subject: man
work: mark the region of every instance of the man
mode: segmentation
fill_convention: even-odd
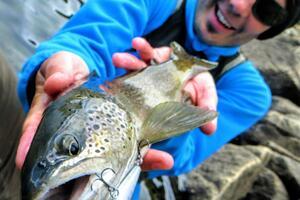
[[[177,15],[176,7],[184,11],[184,15],[179,15],[184,22],[184,27],[179,31],[180,41],[190,53],[200,56],[212,61],[218,61],[224,58],[233,57],[239,51],[239,46],[255,38],[266,39],[274,36],[296,23],[299,19],[300,5],[298,0],[185,0],[181,6],[180,1],[176,0],[163,1],[159,0],[89,0],[85,5],[53,38],[41,44],[36,53],[26,62],[20,76],[19,94],[26,110],[31,106],[25,123],[16,158],[17,167],[21,168],[33,137],[45,108],[56,96],[72,85],[83,80],[93,69],[105,80],[111,80],[126,73],[124,69],[133,70],[145,67],[151,59],[161,62],[167,60],[170,54],[170,49],[166,47],[154,48],[145,40],[139,37],[147,37],[153,45],[160,40],[168,40],[152,35],[162,27],[167,27]],[[189,132],[181,136],[156,144],[146,155],[142,166],[144,170],[157,170],[148,172],[150,178],[165,174],[170,175],[176,175],[191,170],[226,143],[259,120],[267,111],[271,102],[271,95],[269,89],[258,72],[248,60],[237,64],[225,73],[214,75],[216,83],[210,73],[203,73],[196,76],[189,81],[185,87],[195,105],[219,111],[218,126],[216,120],[198,129]],[[131,51],[131,46],[140,54],[138,58],[129,53],[115,53],[118,52]],[[172,34],[173,30],[168,28],[168,33]],[[210,136],[204,135],[216,132]]]

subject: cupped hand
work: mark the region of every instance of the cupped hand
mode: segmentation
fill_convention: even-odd
[[[171,48],[167,47],[154,48],[143,38],[138,37],[132,40],[132,46],[139,54],[140,58],[138,58],[133,55],[129,53],[115,53],[113,56],[113,62],[116,67],[124,68],[128,70],[138,70],[144,68],[148,66],[151,60],[153,60],[158,63],[166,61],[169,59],[172,51]],[[206,108],[210,110],[216,110],[217,102],[218,99],[215,86],[214,81],[212,77],[207,71],[196,76],[189,80],[183,90],[188,93],[190,97],[193,104],[202,108]],[[146,171],[151,170],[162,170],[169,169],[173,167],[174,161],[171,155],[166,152],[161,151],[152,149],[149,150],[144,157],[144,160],[142,164],[142,170]],[[216,130],[217,124],[217,119],[216,119],[200,127],[202,131],[206,134],[212,134]]]
[[[78,56],[72,53],[63,51],[55,54],[51,57],[46,60],[41,66],[40,70],[37,72],[35,84],[35,94],[32,101],[31,106],[24,123],[22,131],[22,135],[20,139],[16,157],[16,164],[19,169],[21,169],[25,160],[27,154],[32,141],[42,117],[44,111],[50,102],[54,100],[57,96],[64,92],[71,87],[80,83],[88,76],[89,72],[88,68],[85,62]]]

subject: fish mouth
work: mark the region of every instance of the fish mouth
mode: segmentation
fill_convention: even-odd
[[[108,188],[109,187],[114,188],[105,184],[107,184],[107,183],[100,179],[98,174],[92,174],[90,175],[86,175],[76,178],[75,178],[64,183],[53,187],[49,187],[48,190],[44,191],[45,192],[40,193],[36,199],[47,200],[77,200],[79,199],[83,200],[96,199],[102,199],[106,197],[108,197],[108,195],[112,195]]]
[[[89,187],[89,182],[91,178],[91,175],[87,175],[77,178],[71,180],[52,189],[48,190],[40,199],[46,200],[50,200],[54,199],[59,200],[72,200],[79,199],[84,191]]]

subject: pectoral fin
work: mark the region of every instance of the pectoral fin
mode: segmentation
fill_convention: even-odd
[[[180,134],[198,127],[212,120],[217,116],[217,112],[198,108],[198,107],[184,103],[178,102],[165,102],[167,103],[162,103],[153,108],[148,116],[144,122],[142,128],[142,134],[141,139],[147,140],[150,144],[158,142]]]

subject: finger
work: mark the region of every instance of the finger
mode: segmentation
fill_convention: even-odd
[[[202,73],[193,78],[192,83],[193,84],[195,89],[197,92],[197,96],[196,100],[197,102],[197,106],[201,107],[202,108],[207,108],[210,110],[216,110],[218,97],[217,96],[216,87],[214,81],[212,77],[209,73]]]
[[[148,62],[151,60],[153,60],[157,63],[161,63],[166,61],[169,60],[170,56],[172,51],[170,47],[165,47],[153,48],[148,41],[143,38],[137,37],[138,38],[134,38],[132,42],[132,47],[138,51],[140,56],[143,61]]]
[[[47,94],[53,97],[57,96],[60,93],[65,90],[69,87],[74,83],[74,81],[73,77],[68,74],[65,74],[61,72],[56,72],[47,78],[44,84],[44,89]]]
[[[160,48],[155,48],[154,51],[154,56],[153,60],[154,59],[156,63],[160,63],[168,61],[170,58],[172,50],[170,47],[158,47]]]
[[[136,57],[131,54],[127,53],[114,53],[112,59],[113,63],[116,67],[123,68],[129,70],[138,70],[146,67],[147,65],[146,63]]]
[[[80,82],[88,76],[89,72],[88,68],[85,62],[78,56],[72,53],[62,51],[52,56],[43,63],[40,71],[42,75],[45,79],[45,83],[44,88],[45,92],[51,96],[54,96],[65,90],[77,82]]]
[[[200,127],[201,131],[206,134],[209,135],[213,134],[216,130],[217,128],[217,118],[215,118],[215,119],[208,123]]]
[[[189,94],[193,104],[202,108],[206,108],[210,110],[216,110],[217,102],[217,95],[215,86],[214,81],[209,73],[202,73],[192,79],[185,85],[184,90],[185,92]]]
[[[29,148],[31,144],[36,131],[37,131],[38,123],[39,123],[41,119],[41,115],[37,114],[32,115],[31,118],[33,123],[32,124],[28,124],[24,129],[21,137],[19,143],[16,156],[16,165],[18,169],[21,169],[23,165],[27,154],[29,150]]]
[[[32,106],[29,113],[28,114],[24,123],[23,128],[22,135],[20,139],[19,144],[17,151],[16,158],[16,164],[19,169],[23,168],[22,167],[27,154],[31,143],[35,134],[39,124],[42,118],[43,113],[45,109],[51,100],[49,96],[42,92],[42,87],[38,86],[36,90],[36,94],[33,99]]]
[[[153,59],[154,57],[154,49],[146,39],[139,37],[137,37],[132,40],[132,47],[136,50],[138,51],[140,56],[143,61],[147,62]]]
[[[217,95],[214,82],[211,76],[207,73],[203,73],[195,77],[187,83],[184,89],[185,92],[188,93],[193,104],[201,108],[206,108],[210,110],[216,110],[217,102]],[[206,134],[211,134],[215,132],[217,128],[217,118],[199,128]]]
[[[73,61],[72,56],[70,53],[64,52],[60,52],[56,54],[55,54],[48,59],[42,64],[41,69],[40,68],[41,73],[46,80],[51,76],[56,73],[59,72],[63,74],[72,74],[73,72]]]
[[[141,166],[142,170],[146,171],[153,170],[165,170],[170,169],[173,167],[174,163],[173,157],[169,154],[165,152],[153,149],[150,149],[143,158],[144,160]]]
[[[193,92],[190,92],[195,96],[191,99],[195,99],[192,101],[195,101],[197,106],[201,108],[206,108],[210,110],[216,111],[217,102],[217,98],[214,85],[215,84],[211,85],[206,82],[204,84],[202,80],[200,80],[194,79],[190,82],[193,88]],[[200,127],[203,133],[209,135],[215,132],[217,127],[217,118],[210,122]],[[201,83],[202,85],[206,84],[206,86],[205,87],[201,87]]]
[[[196,97],[197,99],[197,91],[194,87],[194,85],[192,81],[191,81],[187,82],[187,83],[184,88],[184,92],[186,95],[187,93],[192,103],[195,105],[197,104]]]

